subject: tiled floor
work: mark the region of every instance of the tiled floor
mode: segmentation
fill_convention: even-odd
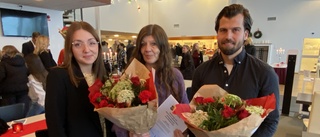
[[[294,78],[292,90],[292,96],[298,96],[296,95],[300,92],[302,92],[302,90],[303,80],[304,76],[302,72],[300,73],[295,73]],[[304,92],[307,93],[312,93],[313,85],[313,83],[311,82],[306,82],[305,84],[305,88]],[[279,89],[280,87],[280,95],[283,95],[284,93],[284,91],[285,85],[280,84]],[[311,77],[314,78],[315,78],[316,74],[315,73],[311,73]]]

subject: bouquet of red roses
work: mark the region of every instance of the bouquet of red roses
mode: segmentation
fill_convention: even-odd
[[[229,94],[218,86],[216,85],[204,85],[198,90],[190,104],[178,104],[173,112],[175,114],[176,114],[185,121],[191,131],[196,135],[206,136],[210,137],[229,136],[251,136],[256,130],[260,125],[268,114],[275,109],[275,105],[276,103],[274,94],[265,97],[243,100],[239,97],[233,94]]]
[[[135,59],[134,59],[121,77],[120,76],[114,75],[103,83],[99,80],[96,80],[94,84],[89,88],[89,97],[90,101],[95,107],[97,112],[118,126],[133,132],[136,133],[144,133],[148,132],[151,127],[155,124],[157,115],[157,96],[155,88],[153,81],[153,75],[145,66]]]

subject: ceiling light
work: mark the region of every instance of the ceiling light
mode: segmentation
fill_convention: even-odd
[[[115,34],[114,37],[119,37],[119,35],[117,34]]]
[[[108,41],[112,41],[112,39],[108,39]]]
[[[138,37],[134,35],[133,37],[132,35],[132,38],[136,38]]]

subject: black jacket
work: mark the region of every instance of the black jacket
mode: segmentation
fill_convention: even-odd
[[[27,87],[28,79],[28,70],[25,64],[25,61],[23,57],[19,55],[14,56],[16,57],[11,58],[5,55],[2,59],[0,63],[0,95],[4,96],[8,95],[8,96],[12,95],[23,94],[28,92],[28,85]]]
[[[188,80],[192,80],[192,77],[195,70],[195,68],[194,64],[193,59],[190,53],[183,53],[182,55],[182,59],[180,67],[180,70],[183,75],[184,79]]]
[[[90,103],[88,95],[89,95],[88,86],[81,71],[78,66],[74,68],[75,75],[78,77],[83,78],[79,83],[78,87],[74,86],[71,82],[69,78],[70,77],[66,69],[60,68],[53,68],[49,73],[47,77],[47,88],[45,102],[46,119],[48,131],[50,137],[102,137],[102,130],[99,119],[98,113],[94,111],[94,106]]]
[[[24,56],[26,56],[31,53],[33,53],[34,49],[34,46],[32,42],[31,43],[31,39],[30,41],[23,43],[22,48],[22,52]]]

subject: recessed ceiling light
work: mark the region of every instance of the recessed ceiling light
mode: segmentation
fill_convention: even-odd
[[[119,37],[119,35],[117,34],[115,34],[114,37]]]
[[[108,39],[108,41],[112,41],[112,39]]]
[[[132,38],[137,38],[137,36],[132,36]]]

